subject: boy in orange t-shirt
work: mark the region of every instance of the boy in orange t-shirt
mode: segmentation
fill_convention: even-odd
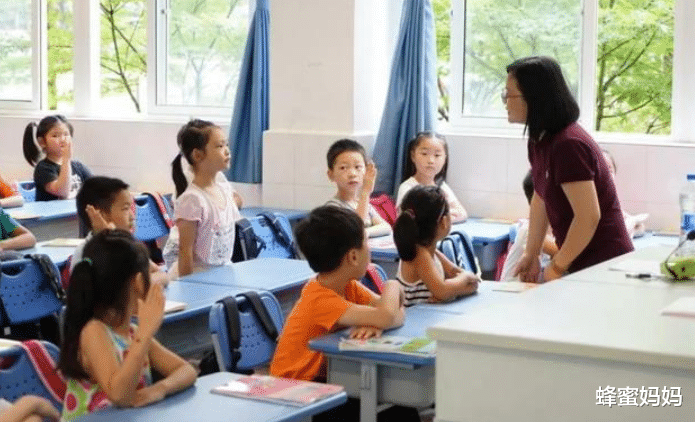
[[[364,287],[358,280],[364,276],[370,257],[363,221],[354,211],[334,206],[323,206],[313,210],[308,217],[297,225],[295,232],[298,245],[311,267],[318,275],[307,283],[303,289],[300,298],[289,315],[282,332],[270,369],[271,375],[304,380],[326,380],[326,359],[320,352],[309,350],[308,343],[312,339],[346,327],[352,327],[350,334],[351,338],[367,338],[381,335],[383,329],[403,325],[404,311],[400,287],[396,281],[390,280],[385,283],[381,297]]]

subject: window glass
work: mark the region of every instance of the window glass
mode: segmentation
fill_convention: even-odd
[[[48,41],[47,50],[47,105],[50,110],[70,111],[74,109],[74,79],[73,66],[74,47],[73,0],[47,0],[47,37]]]
[[[31,101],[33,97],[32,86],[32,0],[27,0],[0,1],[0,100],[8,100]]]

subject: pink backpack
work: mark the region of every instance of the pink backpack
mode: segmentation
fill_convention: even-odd
[[[381,217],[385,220],[392,226],[394,225],[397,217],[397,212],[394,200],[386,193],[379,193],[373,195],[370,199],[370,204],[374,207]]]

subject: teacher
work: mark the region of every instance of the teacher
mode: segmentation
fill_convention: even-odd
[[[530,204],[529,231],[526,248],[515,271],[523,282],[549,281],[561,277],[564,273],[574,272],[633,250],[633,246],[624,222],[614,182],[600,148],[588,133],[577,123],[579,108],[568,87],[558,63],[550,57],[527,57],[516,61],[508,66],[506,88],[502,95],[510,123],[523,123],[528,137],[528,154],[534,186],[534,193]],[[549,224],[552,228],[559,250],[542,274],[538,257]]]

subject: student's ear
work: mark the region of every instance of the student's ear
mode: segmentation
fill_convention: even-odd
[[[333,174],[333,169],[329,168],[327,171],[327,175],[329,179],[329,180],[334,181]]]
[[[38,145],[42,148],[45,148],[46,146],[45,138],[43,137],[37,137],[37,141]]]
[[[347,264],[351,266],[357,266],[359,263],[359,250],[355,248],[351,248],[347,253],[345,257],[346,263]]]
[[[194,163],[198,163],[199,162],[203,159],[205,158],[205,151],[202,149],[194,148],[191,156]]]

